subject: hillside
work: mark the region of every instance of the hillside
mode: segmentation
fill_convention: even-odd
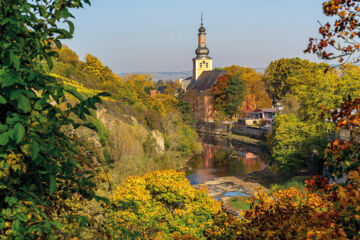
[[[66,89],[74,89],[84,96],[88,97],[104,91],[109,92],[112,97],[103,97],[103,105],[93,112],[88,121],[96,126],[99,138],[97,141],[94,134],[90,134],[89,130],[80,132],[81,137],[101,145],[99,152],[100,158],[110,164],[109,170],[112,177],[111,181],[118,183],[130,175],[140,175],[154,170],[175,169],[182,168],[192,154],[199,153],[201,146],[197,141],[197,135],[190,125],[184,121],[184,116],[178,106],[180,100],[174,97],[177,86],[168,86],[168,93],[160,94],[155,97],[150,97],[149,91],[156,88],[150,74],[133,74],[122,77],[115,75],[109,68],[105,66],[95,57],[88,54],[85,62],[80,61],[76,53],[64,46],[59,52],[59,57],[55,64],[51,75],[64,85]]]

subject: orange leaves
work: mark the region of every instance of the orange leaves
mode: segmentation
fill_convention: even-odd
[[[327,47],[328,45],[326,40],[321,40],[320,42],[320,46],[323,47]]]
[[[215,98],[215,102],[217,105],[224,106],[227,104],[226,99],[225,89],[228,87],[229,75],[227,74],[224,75],[219,77],[216,83],[213,87],[213,94]]]
[[[337,234],[336,216],[335,205],[326,199],[315,193],[310,193],[302,192],[293,187],[289,189],[276,191],[270,195],[263,193],[257,193],[251,199],[251,208],[243,214],[243,239],[304,239],[308,236],[312,236],[312,233],[321,234],[329,239],[336,238]]]
[[[338,62],[342,63],[344,56],[352,55],[356,51],[360,49],[358,45],[360,34],[360,14],[359,16],[360,8],[357,0],[332,0],[323,3],[323,11],[325,15],[337,17],[333,23],[327,23],[319,28],[320,39],[310,39],[308,47],[304,52],[308,53],[312,52],[318,54],[319,57],[323,59],[338,59]],[[334,52],[328,52],[335,50],[331,47],[329,51],[325,51],[329,45],[333,46],[338,45]]]
[[[360,145],[359,146],[360,122],[359,108],[360,106],[360,99],[353,100],[350,98],[345,100],[341,105],[340,109],[336,109],[332,111],[331,116],[328,120],[336,123],[337,130],[339,131],[339,136],[331,142],[328,145],[324,151],[325,159],[325,164],[330,167],[334,168],[334,174],[340,176],[355,168],[357,168],[360,164],[360,160],[357,151],[359,151]]]
[[[360,168],[356,171],[349,172],[349,182],[346,187],[339,185],[329,185],[327,179],[317,176],[310,179],[306,180],[307,192],[302,192],[294,188],[277,191],[269,195],[262,193],[256,194],[251,199],[251,208],[243,214],[243,218],[242,225],[243,229],[242,236],[245,239],[358,239],[358,234],[360,230]]]

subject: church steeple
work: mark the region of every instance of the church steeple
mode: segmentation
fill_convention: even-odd
[[[206,45],[206,30],[203,23],[203,16],[201,13],[201,27],[199,28],[198,39],[198,47],[195,52],[197,56],[197,58],[208,58],[209,50]]]
[[[200,76],[203,71],[211,71],[212,69],[212,59],[208,56],[209,52],[209,50],[206,45],[206,30],[204,26],[203,19],[203,14],[201,14],[201,25],[199,29],[198,38],[198,47],[195,52],[196,56],[193,60],[193,79],[195,80]]]

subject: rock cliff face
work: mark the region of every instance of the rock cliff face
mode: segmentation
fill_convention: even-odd
[[[165,143],[164,138],[160,132],[156,130],[152,130],[154,131],[151,131],[151,133],[154,139],[155,139],[156,147],[156,151],[159,152],[163,153],[165,150]]]
[[[143,144],[148,135],[153,138],[155,144],[154,144],[153,148],[156,152],[161,153],[165,153],[165,143],[164,138],[161,132],[157,130],[149,130],[143,125],[133,116],[128,115],[124,114],[117,116],[108,112],[106,108],[99,108],[96,113],[97,118],[101,121],[104,126],[109,132],[111,138],[116,138],[115,134],[119,138],[118,140],[122,139],[122,142],[129,142],[123,137],[126,137],[134,140],[133,143],[135,145],[139,144],[139,145]],[[117,143],[116,139],[112,139]],[[128,148],[132,148],[131,146],[127,146]],[[120,136],[122,132],[124,135]]]

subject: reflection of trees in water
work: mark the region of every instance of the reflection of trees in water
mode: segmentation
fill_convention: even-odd
[[[203,160],[204,160],[202,155],[200,154],[194,156],[189,160],[188,165],[190,168],[191,169],[197,169],[201,168],[203,164]]]
[[[243,157],[237,157],[237,151],[233,148],[226,147],[222,146],[215,146],[211,144],[203,144],[204,154],[203,152],[204,164],[203,166],[205,169],[210,168],[225,168],[229,174],[236,175],[245,175],[249,173],[263,169],[265,165],[263,161],[258,157],[258,155],[252,152],[246,152],[246,149],[240,149],[245,153]]]
[[[226,166],[227,162],[228,163],[231,156],[231,150],[229,149],[222,148],[218,146],[217,148],[216,146],[216,153],[214,155],[214,159],[215,165],[220,167],[221,166]]]
[[[262,159],[263,150],[261,148],[243,143],[238,143],[234,144],[227,138],[222,138],[211,136],[202,137],[203,143],[203,153],[191,159],[188,166],[191,167],[186,174],[194,174],[198,176],[193,179],[212,179],[215,177],[232,176],[243,176],[255,171],[263,170],[266,166]],[[204,180],[197,180],[200,181]]]
[[[217,152],[217,148],[213,145],[209,144],[203,144],[203,148],[204,150],[203,154],[204,162],[204,166],[205,168],[214,167],[213,165],[214,161],[214,156],[215,156]]]

